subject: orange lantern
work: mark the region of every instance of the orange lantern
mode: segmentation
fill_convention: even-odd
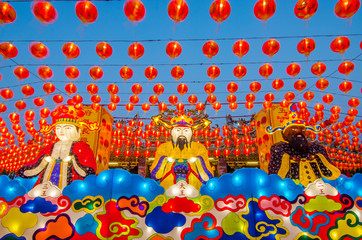
[[[6,111],[7,109],[6,105],[2,103],[0,103],[0,113],[2,113]]]
[[[0,2],[0,24],[5,24],[14,22],[16,18],[16,12],[12,6],[9,3],[5,2]]]
[[[96,53],[103,59],[109,58],[112,54],[113,51],[111,45],[105,42],[101,42],[96,45]]]
[[[266,102],[263,102],[263,106],[265,109],[269,109],[272,105],[272,102],[268,101],[264,101]]]
[[[301,70],[301,66],[297,63],[291,63],[286,69],[287,74],[292,77],[293,77],[297,76],[300,72]]]
[[[26,121],[34,121],[35,117],[35,115],[34,111],[30,110],[29,110],[25,112],[24,117]]]
[[[316,87],[321,90],[323,91],[323,90],[329,86],[329,81],[326,79],[323,78],[319,79],[316,83]]]
[[[184,74],[184,72],[183,68],[179,66],[176,66],[172,68],[171,73],[172,77],[176,79],[174,80],[178,80],[182,78]]]
[[[167,110],[167,104],[162,102],[162,103],[159,104],[158,107],[161,112],[163,112]]]
[[[126,110],[129,112],[130,112],[134,109],[134,105],[130,103],[129,103],[125,105]]]
[[[7,100],[12,98],[14,95],[13,91],[9,89],[2,89],[0,93],[0,94],[3,98]]]
[[[198,103],[195,105],[195,109],[199,112],[203,110],[204,108],[204,104],[202,103]]]
[[[252,102],[246,102],[245,104],[245,108],[249,110],[250,110],[254,107],[254,103]]]
[[[113,103],[109,103],[108,106],[107,106],[110,111],[111,112],[115,111],[117,107],[117,105],[116,104],[112,102]]]
[[[15,107],[20,111],[26,108],[27,105],[26,104],[23,100],[19,100],[21,101],[17,101],[15,104]]]
[[[49,55],[49,51],[47,47],[42,43],[38,42],[34,42],[30,44],[30,48],[29,49],[32,55],[37,58],[45,58]]]
[[[324,63],[318,62],[314,64],[313,64],[311,68],[311,72],[315,75],[320,76],[326,71],[326,65]]]
[[[43,106],[45,102],[44,99],[39,97],[40,98],[35,98],[33,101],[36,106],[38,107]]]
[[[237,65],[233,70],[233,72],[234,76],[238,78],[239,79],[241,79],[246,75],[247,71],[246,67],[242,65]]]
[[[294,11],[295,14],[298,18],[306,20],[310,19],[316,12],[318,8],[318,1],[316,0],[298,0],[298,1],[295,6]]]
[[[237,40],[233,45],[232,49],[234,54],[240,58],[241,58],[248,53],[250,47],[249,46],[248,42],[244,40]]]
[[[304,80],[301,79],[297,80],[294,84],[294,88],[299,91],[301,91],[306,88],[307,84]]]
[[[354,65],[353,63],[349,61],[344,61],[346,62],[343,62],[339,65],[338,70],[341,74],[345,74],[347,77],[354,69]]]
[[[219,67],[218,67],[214,65],[213,65],[209,67],[208,66],[207,73],[208,77],[209,77],[214,80],[216,78],[220,75],[220,71]]]
[[[270,39],[263,44],[262,49],[263,53],[269,56],[270,57],[274,56],[279,50],[280,49],[280,45],[278,41],[274,39]]]
[[[188,14],[189,9],[187,4],[186,1],[182,0],[171,0],[168,5],[168,14],[171,19],[176,22],[180,22],[184,21]]]
[[[357,98],[352,98],[348,101],[348,105],[351,107],[355,108],[359,106],[360,102],[361,101]]]
[[[150,109],[150,105],[147,103],[143,103],[141,108],[142,108],[143,111],[146,112]]]
[[[57,16],[57,14],[56,10],[49,2],[40,0],[35,3],[32,8],[32,11],[35,16],[39,21],[47,23],[52,23],[56,20]]]
[[[144,52],[144,48],[142,44],[137,42],[136,43],[132,43],[129,47],[128,49],[128,53],[129,57],[130,57],[135,60],[136,60],[143,56]]]
[[[197,101],[198,100],[197,96],[194,95],[190,95],[188,98],[188,102],[192,105],[194,105]]]
[[[230,102],[229,104],[229,108],[233,111],[235,111],[237,109],[238,105],[236,102]]]
[[[332,101],[333,103],[334,98],[332,94],[327,94],[322,97],[323,102],[324,102],[329,105]]]
[[[40,66],[38,69],[38,74],[41,78],[46,79],[51,79],[53,77],[53,73],[51,69],[47,66]]]
[[[307,58],[309,56],[312,51],[314,51],[316,45],[314,40],[311,38],[305,38],[298,43],[297,48],[297,49],[300,54],[304,54]]]
[[[254,102],[256,98],[254,94],[250,93],[246,95],[245,98],[247,102]]]
[[[50,114],[50,110],[47,108],[42,108],[40,111],[40,116],[43,118],[47,118]]]
[[[109,84],[107,88],[107,91],[111,94],[117,94],[119,90],[118,86],[115,84]]]
[[[315,111],[323,111],[324,109],[324,105],[323,104],[319,104],[319,103],[315,105],[314,108]]]
[[[125,66],[121,68],[120,71],[120,75],[123,79],[125,81],[131,78],[132,78],[133,74],[133,73],[132,69],[127,66]]]
[[[98,95],[94,95],[91,97],[91,101],[94,103],[99,103],[101,101],[101,97]]]
[[[218,53],[219,49],[219,47],[217,43],[211,40],[209,41],[207,41],[203,46],[202,50],[204,54],[205,55],[209,58],[211,59],[213,57]]]
[[[89,84],[87,87],[87,91],[92,95],[97,94],[99,89],[97,85],[93,84]]]
[[[155,95],[151,95],[149,98],[149,102],[153,105],[155,105],[158,101],[158,97]]]
[[[335,8],[335,13],[338,17],[343,18],[350,18],[357,12],[360,7],[360,0],[340,0],[336,3]]]
[[[215,102],[214,104],[213,102],[213,108],[216,112],[220,110],[221,108],[221,104],[219,102]]]
[[[214,89],[216,89],[214,84],[212,83],[209,83],[205,84],[205,85],[204,89],[206,93],[211,94],[216,90]]]
[[[229,17],[231,11],[231,7],[228,1],[226,0],[215,0],[211,5],[209,11],[211,18],[217,22],[220,23],[225,20]]]
[[[343,53],[348,49],[350,45],[350,41],[349,38],[343,36],[339,36],[341,37],[338,37],[332,41],[330,46],[332,51],[335,52],[342,54]]]
[[[170,102],[172,106],[178,102],[178,100],[177,96],[173,95],[172,94],[169,98],[169,102]]]
[[[69,83],[65,85],[65,90],[68,94],[72,95],[70,94],[74,94],[77,90],[77,89],[76,85],[72,83]]]
[[[207,97],[207,102],[209,102],[211,104],[215,103],[217,101],[217,97],[215,95],[211,94]]]
[[[96,66],[92,67],[91,67],[89,71],[90,76],[95,80],[98,80],[102,78],[103,76],[103,71],[100,67]]]
[[[283,80],[279,79],[275,79],[272,83],[272,87],[278,91],[282,88],[283,88],[284,84]]]
[[[272,93],[267,93],[264,97],[266,101],[268,101],[272,102],[275,98],[274,94]]]
[[[160,84],[156,84],[153,88],[154,93],[158,95],[162,94],[164,92],[164,88],[162,84],[158,83]]]
[[[183,103],[178,103],[176,104],[176,108],[179,112],[183,113],[184,109],[184,107],[185,107]]]
[[[231,94],[230,93],[227,97],[227,100],[229,103],[236,102],[237,98],[235,95]]]
[[[144,73],[146,78],[151,81],[152,80],[157,77],[157,75],[158,73],[156,68],[152,66],[146,68]]]
[[[342,92],[347,93],[353,88],[353,84],[352,83],[348,81],[346,81],[342,82],[339,86],[339,88]]]
[[[26,97],[34,94],[34,90],[33,87],[30,86],[30,85],[26,85],[22,87],[21,90],[22,92],[25,96]]]
[[[16,47],[11,43],[7,42],[4,42],[0,44],[0,53],[5,59],[12,58],[16,57],[18,53],[18,51]]]
[[[282,100],[280,103],[280,106],[286,108],[289,106],[290,102],[286,100]]]
[[[306,99],[308,102],[311,101],[315,96],[315,94],[313,92],[309,91],[308,91],[306,92],[305,92],[303,96],[305,100]]]
[[[69,66],[65,68],[65,75],[71,80],[77,79],[79,77],[80,73],[78,69],[74,66]]]
[[[291,101],[294,100],[295,96],[296,95],[292,92],[287,92],[284,96],[284,97],[287,101]]]
[[[141,85],[139,84],[135,84],[131,87],[131,91],[135,94],[137,95],[138,94],[142,93],[142,89],[143,90]]]
[[[276,4],[274,0],[258,0],[254,6],[254,14],[259,20],[263,20],[265,21],[269,19],[269,18],[273,16],[276,10]]]
[[[127,0],[124,5],[124,11],[126,16],[130,21],[134,22],[138,22],[143,20],[145,16],[146,11],[144,6],[142,2],[139,0]]]
[[[177,57],[181,54],[182,50],[182,48],[180,44],[178,42],[174,41],[173,42],[169,42],[166,46],[166,54],[172,59],[176,58]]]
[[[227,85],[227,91],[231,93],[235,93],[238,89],[238,87],[237,83],[231,82]]]
[[[188,89],[187,85],[183,83],[181,84],[179,84],[177,88],[178,93],[182,96],[186,93],[187,93]]]
[[[28,70],[25,67],[21,66],[17,66],[14,70],[14,72],[13,70],[15,76],[20,80],[22,80],[28,78],[30,74]]]
[[[64,100],[63,96],[59,95],[54,95],[53,97],[53,101],[57,104],[59,104],[63,102]]]
[[[73,59],[77,58],[80,54],[80,50],[79,48],[76,44],[71,42],[68,42],[63,45],[62,50],[63,54],[69,59]]]
[[[46,83],[43,85],[43,89],[47,95],[48,94],[52,93],[56,90],[55,86],[51,83]]]
[[[261,88],[261,84],[258,82],[252,82],[250,85],[250,90],[255,93],[257,93]]]
[[[94,4],[87,0],[83,0],[85,1],[78,1],[75,8],[76,14],[81,21],[85,24],[92,23],[96,20],[98,16],[98,12],[97,9]]]
[[[268,63],[263,65],[259,68],[259,74],[262,76],[267,79],[273,72],[273,67],[269,64]]]

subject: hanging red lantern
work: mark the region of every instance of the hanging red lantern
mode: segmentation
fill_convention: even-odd
[[[241,58],[248,53],[250,47],[249,46],[248,42],[244,40],[237,40],[233,45],[232,49],[234,54],[240,58]]]
[[[50,110],[47,108],[42,108],[40,111],[40,116],[43,118],[47,118],[50,114]]]
[[[85,1],[78,1],[75,8],[76,14],[78,17],[82,22],[82,23],[86,24],[95,22],[98,16],[98,12],[97,9],[94,4],[87,0],[83,0]]]
[[[342,82],[339,86],[339,88],[342,92],[347,93],[353,88],[353,84],[352,83],[348,81],[346,81]]]
[[[287,74],[292,77],[293,77],[297,76],[300,72],[301,70],[301,66],[297,63],[291,63],[286,69]]]
[[[26,104],[23,100],[19,100],[21,101],[17,101],[15,104],[15,107],[20,111],[26,108],[27,105]]]
[[[128,49],[128,53],[129,57],[130,57],[135,60],[136,60],[143,56],[144,52],[144,48],[142,44],[137,42],[136,43],[132,43],[129,47]]]
[[[126,110],[129,112],[133,111],[134,107],[134,105],[130,103],[129,103],[125,105]]]
[[[127,66],[125,66],[121,68],[120,71],[120,75],[123,79],[125,81],[131,78],[132,78],[133,74],[133,73],[132,69]]]
[[[227,97],[227,100],[229,103],[236,102],[237,98],[235,95],[231,94],[230,93]]]
[[[63,54],[69,59],[73,59],[77,58],[80,54],[80,50],[79,48],[76,44],[71,42],[68,42],[63,45],[62,50]]]
[[[82,95],[81,97],[78,93],[76,96],[75,94],[72,98],[74,103],[77,104],[84,102],[83,101]]]
[[[161,112],[163,112],[167,110],[167,104],[162,102],[162,103],[159,104],[158,107]]]
[[[343,18],[350,18],[357,12],[360,7],[360,0],[340,0],[336,3],[335,8],[335,13],[338,17]]]
[[[61,104],[64,100],[63,96],[59,95],[54,95],[53,97],[53,101],[57,104]]]
[[[34,104],[38,107],[43,106],[45,102],[44,99],[39,97],[40,98],[35,98],[33,101]]]
[[[339,36],[341,37],[338,37],[332,41],[330,46],[332,51],[335,52],[342,54],[343,53],[348,49],[350,45],[350,41],[349,38],[343,36]]]
[[[194,105],[197,101],[198,100],[197,96],[194,95],[190,95],[188,98],[188,102],[192,105]]]
[[[25,112],[24,117],[26,121],[34,121],[35,117],[35,115],[34,111],[30,110],[29,110]]]
[[[275,79],[272,83],[272,87],[278,91],[282,88],[283,88],[284,84],[283,80],[279,79]]]
[[[215,54],[216,56],[219,50],[219,47],[217,43],[211,40],[209,41],[207,41],[203,46],[202,50],[204,54],[204,55],[211,59],[213,56],[214,58]]]
[[[326,65],[324,63],[318,62],[314,64],[313,64],[311,68],[311,72],[315,75],[320,76],[326,71]]]
[[[237,109],[238,105],[236,102],[230,102],[229,104],[229,108],[233,111],[235,111]]]
[[[38,42],[34,42],[30,44],[29,50],[34,57],[39,58],[45,58],[49,55],[49,51],[47,47],[42,43]]]
[[[265,109],[269,109],[272,105],[272,102],[268,101],[264,101],[266,102],[263,102],[263,106]]]
[[[265,21],[269,19],[269,18],[273,16],[276,10],[276,4],[274,0],[258,0],[254,6],[254,14],[259,20],[263,20]]]
[[[153,88],[154,93],[158,95],[162,94],[164,92],[164,88],[162,84],[158,83],[160,84],[156,84]]]
[[[182,0],[171,0],[168,5],[168,14],[171,19],[176,22],[180,22],[184,21],[188,14],[189,9],[187,4],[186,1]]]
[[[150,105],[147,103],[143,103],[141,108],[142,108],[143,111],[146,112],[150,109]]]
[[[176,104],[178,101],[178,100],[177,96],[173,95],[172,94],[169,98],[169,102],[170,102],[172,106]]]
[[[306,88],[307,84],[304,80],[301,79],[297,80],[294,84],[294,88],[299,91],[301,91]]]
[[[219,102],[215,102],[214,104],[213,102],[213,108],[217,113],[221,108],[221,104]]]
[[[38,69],[38,74],[41,78],[46,79],[51,79],[53,76],[53,71],[47,66],[40,66]]]
[[[177,103],[176,105],[176,109],[181,113],[183,113],[185,107],[183,103]]]
[[[315,111],[323,111],[324,109],[324,105],[323,104],[319,104],[319,103],[315,105],[314,108]]]
[[[249,110],[249,111],[254,107],[254,103],[252,102],[246,102],[245,104],[245,108]]]
[[[113,49],[112,49],[111,45],[106,42],[101,42],[96,45],[96,53],[103,59],[109,58],[112,54],[113,53]]]
[[[354,65],[353,63],[349,61],[344,61],[346,62],[343,62],[339,65],[338,70],[341,74],[345,74],[347,77],[354,69]]]
[[[216,78],[220,75],[220,71],[219,67],[218,67],[214,65],[213,65],[209,67],[208,66],[207,73],[208,77],[209,77],[214,80]]]
[[[111,94],[117,94],[119,90],[118,86],[115,84],[109,84],[107,88],[107,91]]]
[[[207,83],[206,85],[205,83],[204,89],[206,93],[210,94],[214,93],[215,89],[216,89],[214,84],[212,83]]]
[[[247,102],[254,102],[256,98],[254,94],[250,93],[246,95],[245,98]]]
[[[294,11],[295,15],[299,18],[301,19],[308,20],[315,14],[318,8],[318,1],[316,0],[298,0],[298,1],[295,6]]]
[[[325,89],[329,86],[329,81],[326,79],[323,78],[319,79],[316,83],[316,87],[321,90],[323,91]]]
[[[287,108],[289,106],[290,102],[286,100],[282,100],[280,103],[280,106],[284,108]]]
[[[269,64],[268,63],[263,65],[259,68],[259,74],[263,77],[267,79],[273,72],[273,67]]]
[[[126,16],[130,21],[134,22],[138,22],[143,20],[145,16],[146,11],[144,6],[142,2],[139,0],[127,0],[124,5],[124,12]]]
[[[15,76],[20,80],[23,80],[29,77],[30,73],[29,72],[25,67],[21,66],[17,66],[14,70],[14,72],[13,70]]]
[[[46,83],[43,85],[43,89],[47,95],[48,94],[52,93],[56,90],[55,86],[51,83]]]
[[[5,104],[1,103],[0,104],[0,113],[2,113],[6,111],[7,110],[7,106]]]
[[[304,54],[307,58],[309,56],[312,51],[314,51],[316,45],[314,40],[311,38],[305,38],[298,43],[297,48],[297,49],[300,54]]]
[[[102,98],[98,95],[93,95],[91,98],[92,103],[100,103],[101,99]]]
[[[172,68],[171,73],[172,77],[176,79],[174,80],[178,80],[182,78],[184,74],[184,72],[183,68],[179,66],[176,66]]]
[[[348,105],[351,107],[355,108],[359,106],[360,102],[361,101],[357,98],[352,98],[348,101]]]
[[[195,105],[195,109],[199,112],[203,110],[204,110],[204,104],[202,103],[198,103]]]
[[[74,66],[69,66],[65,68],[65,75],[71,80],[77,79],[79,77],[80,73],[78,69]]]
[[[117,109],[117,105],[116,104],[112,102],[113,103],[109,103],[107,107],[108,107],[109,111],[112,112],[116,110]]]
[[[235,93],[238,89],[238,87],[237,83],[231,82],[227,85],[227,91],[231,93]]]
[[[22,93],[26,96],[24,97],[30,96],[34,94],[34,90],[33,87],[30,86],[30,85],[26,85],[21,88]]]
[[[322,97],[323,102],[324,102],[329,105],[332,101],[333,103],[334,98],[332,94],[327,94]]]
[[[93,84],[89,84],[87,87],[88,94],[89,93],[92,95],[97,94],[99,89],[97,85]]]
[[[6,24],[14,22],[16,18],[16,12],[12,6],[9,3],[5,2],[0,2],[0,24]]]
[[[284,96],[284,97],[287,101],[291,101],[295,99],[295,94],[292,92],[287,92]]]
[[[0,53],[3,57],[3,58],[7,59],[9,58],[13,58],[17,56],[18,52],[17,48],[11,43],[8,42],[4,42],[0,44]]]
[[[103,71],[100,67],[96,66],[92,67],[91,67],[89,71],[90,76],[95,80],[98,80],[102,78],[103,76]]]
[[[312,100],[315,96],[316,95],[312,92],[310,91],[306,91],[308,92],[305,92],[303,96],[305,100],[309,101],[308,102]]]
[[[234,76],[238,78],[239,79],[241,79],[246,75],[247,71],[246,67],[242,65],[237,65],[233,70],[233,72]]]
[[[270,101],[270,102],[274,101],[275,97],[273,93],[267,93],[267,95],[266,93],[264,97],[266,101]]]
[[[211,94],[207,97],[207,102],[209,102],[211,104],[215,103],[217,101],[217,97],[215,95]]]
[[[179,84],[177,88],[177,92],[182,96],[186,93],[187,93],[188,89],[188,86],[186,84],[182,83],[183,84]]]
[[[43,23],[52,23],[56,20],[57,16],[57,12],[56,10],[49,2],[40,0],[40,1],[35,2],[35,3],[32,7],[32,11],[34,15],[37,19]]]
[[[139,84],[135,84],[131,87],[131,91],[135,94],[137,95],[138,94],[142,93],[142,89],[143,90],[141,85]]]
[[[149,102],[153,105],[156,105],[154,104],[158,103],[158,97],[155,95],[151,95],[149,98]]]
[[[72,95],[70,94],[74,94],[77,90],[77,89],[76,85],[72,83],[69,83],[65,85],[65,90],[68,94]]]
[[[228,1],[226,0],[215,0],[211,5],[209,11],[211,18],[217,22],[220,23],[225,20],[229,17],[231,11],[231,7]]]
[[[261,88],[261,84],[258,82],[252,82],[250,85],[250,90],[255,93],[257,93]]]
[[[278,41],[274,39],[270,39],[263,44],[262,49],[263,53],[269,56],[269,57],[273,57],[279,50],[280,49],[280,45]]]
[[[158,72],[156,68],[152,66],[146,68],[144,73],[146,78],[151,81],[152,80],[156,78],[158,74]]]
[[[182,50],[182,48],[180,44],[178,42],[174,41],[173,42],[169,42],[166,46],[166,54],[172,59],[176,58],[177,57],[181,54]]]

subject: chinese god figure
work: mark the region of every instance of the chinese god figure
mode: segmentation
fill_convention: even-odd
[[[89,145],[81,141],[79,141],[82,127],[86,127],[91,131],[98,130],[98,123],[89,124],[78,119],[82,115],[82,111],[76,111],[73,106],[60,106],[51,114],[53,121],[53,125],[46,125],[41,128],[40,132],[47,134],[51,132],[54,128],[59,141],[42,149],[39,153],[35,160],[24,166],[18,172],[21,177],[28,178],[39,176],[39,178],[36,184],[40,184],[49,181],[54,185],[60,189],[62,189],[73,181],[79,179],[84,179],[87,175],[95,174],[96,170],[96,163],[93,152],[89,146]]]

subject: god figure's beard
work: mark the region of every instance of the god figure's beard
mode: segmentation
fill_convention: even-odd
[[[187,139],[183,136],[179,136],[176,141],[175,145],[173,146],[179,147],[181,151],[183,150],[185,146],[188,148],[188,143]]]
[[[308,141],[305,136],[299,133],[294,135],[289,139],[289,143],[294,150],[300,153],[304,153],[307,154],[309,150],[309,145]]]

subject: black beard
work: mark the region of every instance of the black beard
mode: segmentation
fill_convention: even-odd
[[[309,150],[309,145],[308,141],[304,135],[299,133],[290,137],[289,142],[290,146],[296,151],[300,153],[302,153],[307,154]]]
[[[179,147],[181,151],[183,150],[185,146],[188,148],[188,143],[186,138],[182,136],[183,137],[179,136],[176,141],[176,147]]]

